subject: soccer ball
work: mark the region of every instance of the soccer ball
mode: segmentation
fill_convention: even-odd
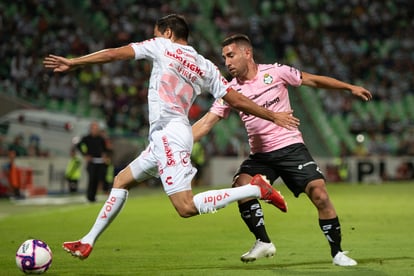
[[[48,245],[43,241],[35,239],[29,239],[22,243],[18,249],[16,253],[16,264],[19,269],[25,273],[41,274],[48,270],[51,265],[52,261],[52,252]]]

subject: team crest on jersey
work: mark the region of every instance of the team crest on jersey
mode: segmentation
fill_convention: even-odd
[[[271,84],[273,82],[273,78],[270,74],[266,73],[263,78],[264,83],[267,84]]]
[[[189,165],[191,161],[190,159],[191,155],[190,152],[185,151],[181,151],[180,154],[181,162],[183,166],[187,166]]]

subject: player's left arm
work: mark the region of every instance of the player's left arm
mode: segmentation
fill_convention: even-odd
[[[366,101],[371,100],[372,96],[371,92],[365,88],[357,85],[350,84],[331,77],[311,74],[310,73],[302,72],[302,85],[313,87],[315,88],[332,89],[346,90],[351,91],[352,94],[361,98]]]

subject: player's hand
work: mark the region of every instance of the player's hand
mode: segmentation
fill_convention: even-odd
[[[360,86],[353,86],[351,91],[353,95],[357,96],[361,98],[366,101],[368,101],[372,99],[372,95],[371,92],[364,88]]]
[[[68,71],[75,68],[70,59],[65,58],[60,56],[50,55],[46,57],[45,56],[43,63],[44,67],[48,69],[53,69],[53,72],[63,72]]]
[[[274,115],[274,123],[278,125],[287,129],[292,130],[297,129],[300,124],[300,120],[297,118],[293,116],[293,110],[285,112],[275,112]]]

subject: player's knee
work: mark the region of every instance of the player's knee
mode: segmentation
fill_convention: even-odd
[[[117,188],[122,189],[120,188],[125,188],[126,184],[125,186],[122,180],[122,176],[120,175],[118,175],[114,177],[113,186],[113,188]]]
[[[193,216],[198,213],[193,211],[195,210],[193,210],[189,208],[176,207],[176,210],[178,214],[181,218],[188,218]]]
[[[322,210],[328,208],[330,205],[330,201],[328,196],[326,195],[328,194],[320,194],[316,196],[313,201],[316,207],[320,210]]]
[[[244,174],[239,174],[241,175],[237,175],[233,180],[232,186],[233,188],[238,187],[245,185],[250,182],[250,181],[252,177],[250,175]]]
[[[308,191],[308,195],[311,200],[316,207],[320,210],[323,210],[330,207],[331,205],[330,201],[329,196],[324,186],[316,185],[318,186],[312,186]]]
[[[122,171],[114,177],[112,188],[124,189],[128,189],[128,191],[135,182],[131,174],[127,172],[123,171]]]
[[[319,189],[315,188],[311,196],[311,199],[315,206],[316,206],[318,210],[324,210],[328,208],[332,205],[330,202],[329,196],[325,189]]]

